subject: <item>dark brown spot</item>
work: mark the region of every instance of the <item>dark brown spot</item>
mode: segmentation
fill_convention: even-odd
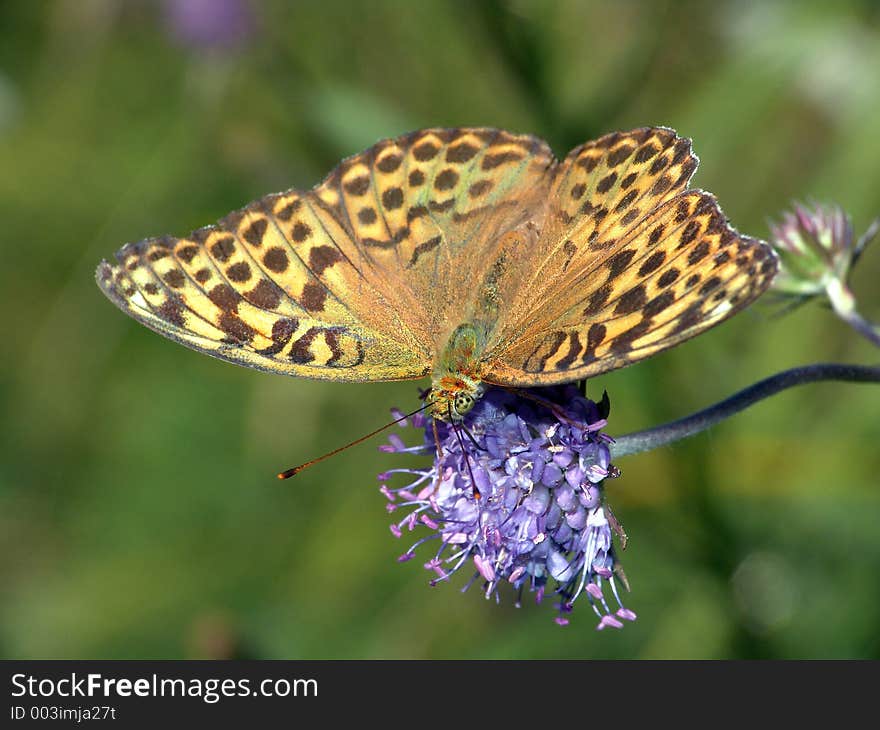
[[[185,282],[185,275],[178,269],[172,269],[163,276],[164,281],[170,286],[174,288],[181,288]]]
[[[606,284],[592,293],[582,314],[585,317],[590,317],[598,313],[604,307],[611,295],[614,287],[610,284]]]
[[[128,264],[126,268],[130,271],[133,271],[137,269],[139,265],[139,261],[136,259],[132,259]]]
[[[676,214],[674,220],[675,223],[681,223],[689,217],[690,211],[689,200],[686,198],[682,198],[678,203],[676,209]]]
[[[395,210],[401,207],[403,203],[403,190],[399,187],[393,187],[384,191],[382,195],[382,205],[387,210]]]
[[[607,160],[608,167],[616,167],[631,156],[633,151],[633,147],[629,145],[622,145],[609,154]]]
[[[667,174],[665,174],[657,179],[651,189],[650,195],[655,196],[659,196],[668,190],[672,184],[672,178]]]
[[[455,202],[455,198],[450,198],[446,200],[441,202],[432,200],[428,202],[428,206],[430,210],[437,212],[447,212],[454,206]]]
[[[430,141],[425,141],[413,148],[413,155],[417,161],[425,161],[433,159],[439,151],[439,147]]]
[[[695,327],[703,321],[704,317],[701,306],[699,303],[690,307],[681,314],[672,333],[676,334]]]
[[[309,267],[316,275],[320,276],[326,269],[343,260],[343,256],[336,247],[328,245],[321,245],[311,249],[309,253]]]
[[[410,222],[416,219],[424,216],[428,214],[428,210],[426,206],[422,205],[414,206],[409,209],[407,213],[407,221]]]
[[[572,187],[570,193],[571,197],[575,200],[579,200],[584,194],[586,190],[586,184],[582,183],[578,183]]]
[[[775,272],[777,267],[776,260],[772,258],[768,258],[761,266],[761,273],[766,274],[770,273]]]
[[[282,318],[276,321],[273,325],[271,336],[274,341],[284,343],[288,341],[299,325],[298,319]]]
[[[489,191],[493,186],[493,181],[488,179],[484,179],[476,182],[469,188],[468,192],[471,197],[479,197]]]
[[[680,139],[675,143],[674,150],[674,155],[672,161],[672,165],[676,165],[681,163],[686,158],[690,151],[690,142],[686,139]]]
[[[182,247],[177,253],[178,258],[189,265],[198,252],[198,247],[190,244]]]
[[[478,151],[478,147],[466,142],[464,142],[453,147],[448,148],[446,152],[446,158],[447,162],[456,163],[464,163],[471,159]]]
[[[683,164],[681,173],[677,179],[676,184],[677,187],[683,187],[690,179],[697,167],[697,161],[694,159],[689,159]]]
[[[642,308],[646,302],[646,293],[644,285],[640,285],[633,288],[628,291],[618,299],[614,312],[615,314],[622,315],[630,314]]]
[[[319,312],[323,310],[327,295],[327,291],[325,287],[316,283],[309,283],[304,286],[299,302],[304,308],[311,312]]]
[[[681,248],[688,245],[694,241],[699,233],[701,228],[699,221],[695,220],[691,220],[687,225],[683,231],[677,248]]]
[[[521,154],[511,151],[484,155],[481,165],[482,170],[490,170],[508,162],[517,162],[523,159]]]
[[[649,274],[658,269],[665,259],[666,255],[665,251],[660,250],[655,252],[643,262],[638,271],[639,276],[643,276]]]
[[[611,172],[598,183],[597,190],[600,193],[606,193],[612,186],[616,182],[617,178],[617,174],[615,172]]]
[[[638,195],[638,190],[630,190],[619,202],[615,207],[615,212],[620,212],[626,208],[635,200]]]
[[[668,159],[665,155],[657,157],[654,161],[651,166],[649,170],[649,174],[653,176],[658,174],[668,165]]]
[[[425,177],[424,173],[420,170],[416,169],[416,170],[411,171],[408,177],[408,181],[410,186],[415,187],[421,186],[425,181]]]
[[[708,255],[710,251],[710,247],[707,241],[702,241],[688,254],[688,262],[691,266],[696,264]]]
[[[588,173],[592,172],[599,162],[600,156],[596,154],[588,155],[590,154],[585,154],[577,160],[577,165],[584,169]]]
[[[720,266],[724,264],[729,261],[731,257],[730,253],[726,251],[723,251],[714,257],[715,267]]]
[[[565,338],[565,333],[558,331],[550,335],[549,333],[542,341],[542,345],[538,347],[538,348],[532,356],[546,344],[552,336],[553,340],[552,343],[545,349],[545,353],[540,359],[537,371],[542,371],[546,369],[546,364],[549,358],[558,351],[558,350]]]
[[[634,158],[634,162],[640,164],[646,162],[655,156],[660,152],[660,148],[652,142],[642,146],[637,152]]]
[[[226,262],[232,255],[235,251],[234,239],[230,236],[225,236],[214,243],[211,247],[211,252],[216,259],[221,262]]]
[[[705,296],[718,286],[721,282],[720,278],[716,276],[713,276],[704,283],[700,288],[699,293],[701,296]]]
[[[625,249],[613,255],[606,263],[610,272],[609,279],[615,278],[623,272],[630,264],[637,252],[633,249]]]
[[[198,244],[204,244],[210,236],[215,230],[215,228],[211,226],[205,226],[192,232],[189,237]]]
[[[156,284],[149,282],[144,285],[144,289],[148,295],[154,295],[158,294],[159,290]]]
[[[324,330],[324,338],[327,346],[331,352],[331,357],[326,361],[325,365],[330,366],[335,366],[337,362],[341,359],[344,354],[343,350],[339,345],[339,340],[340,332],[345,331],[340,328],[333,328]]]
[[[695,273],[688,277],[685,283],[685,288],[689,289],[695,286],[701,279],[701,274]]]
[[[613,353],[620,354],[631,349],[634,341],[641,337],[651,329],[652,325],[650,320],[643,319],[637,324],[615,337],[611,344],[610,348]]]
[[[219,284],[210,290],[208,296],[216,306],[226,311],[235,311],[241,298],[232,287],[227,284]]]
[[[184,320],[182,312],[182,306],[179,300],[169,298],[164,301],[158,309],[159,316],[166,321],[178,326],[184,326]]]
[[[310,236],[312,231],[310,226],[306,223],[302,221],[298,221],[293,227],[291,231],[291,235],[294,242],[300,243],[305,241]]]
[[[377,214],[374,208],[368,207],[364,207],[359,210],[357,215],[361,224],[368,225],[374,223],[377,219]]]
[[[589,328],[587,334],[587,342],[584,354],[582,358],[582,362],[587,363],[595,358],[595,349],[604,341],[607,331],[605,325],[598,323],[594,323]]]
[[[653,229],[649,235],[649,245],[653,246],[657,244],[662,237],[665,230],[665,224],[659,224]]]
[[[238,262],[229,267],[226,272],[229,279],[237,283],[242,283],[248,281],[251,277],[251,270],[249,264],[243,261],[242,262]]]
[[[363,175],[350,180],[344,184],[345,191],[350,195],[359,197],[364,195],[370,187],[370,177]]]
[[[621,182],[621,188],[625,190],[627,189],[634,183],[638,176],[638,173],[633,172],[626,176]]]
[[[309,348],[317,335],[321,330],[316,327],[312,327],[304,334],[293,343],[289,355],[290,360],[295,363],[304,364],[311,362],[314,358]]]
[[[259,351],[261,354],[270,355],[274,355],[281,351],[290,339],[298,326],[298,320],[294,319],[282,318],[275,321],[272,330],[272,336],[273,344]]]
[[[413,267],[417,262],[420,256],[434,249],[439,246],[442,240],[442,236],[436,236],[428,240],[417,245],[413,251],[411,259],[409,263],[409,267]]]
[[[267,220],[263,218],[260,218],[253,221],[249,227],[242,232],[242,237],[253,246],[257,247],[261,245],[264,236],[268,226]]]
[[[296,212],[301,208],[302,202],[300,198],[296,198],[281,209],[276,214],[281,220],[286,221],[290,220],[294,214]]]
[[[402,162],[402,156],[396,153],[392,153],[387,155],[379,160],[377,164],[377,169],[381,172],[387,174],[395,172],[400,166]]]
[[[169,255],[169,251],[164,248],[156,248],[149,253],[148,256],[149,261],[154,262],[166,257]]]
[[[203,284],[211,278],[212,274],[211,270],[207,268],[202,268],[195,273],[195,279],[201,284]]]
[[[663,273],[658,280],[658,287],[666,287],[673,283],[677,280],[680,273],[678,269],[672,268]]]
[[[625,225],[629,225],[638,218],[640,214],[640,210],[636,207],[629,210],[621,219],[621,224]]]
[[[657,315],[671,305],[675,300],[675,296],[673,292],[667,291],[654,298],[644,306],[643,311],[644,315],[650,318]]]
[[[245,294],[245,297],[256,306],[264,309],[273,310],[278,307],[281,300],[281,290],[275,285],[264,279],[260,279],[255,287]]]
[[[252,341],[256,333],[255,330],[239,318],[236,314],[229,312],[225,312],[220,316],[219,323],[220,328],[230,336],[239,342],[244,343],[248,343]]]
[[[263,262],[268,269],[275,273],[283,273],[287,268],[289,263],[287,254],[281,247],[271,247],[265,254],[263,258]]]
[[[574,361],[581,351],[582,347],[578,332],[571,332],[569,335],[569,344],[567,353],[563,357],[559,359],[555,365],[555,370],[566,370]]]
[[[453,168],[446,168],[435,178],[434,185],[435,189],[440,190],[448,190],[453,188],[457,184],[459,177],[458,173]]]

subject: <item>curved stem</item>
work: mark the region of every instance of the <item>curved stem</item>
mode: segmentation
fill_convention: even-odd
[[[627,434],[618,438],[611,448],[613,459],[653,449],[699,433],[756,403],[791,387],[819,381],[869,382],[880,383],[880,367],[830,363],[820,363],[783,371],[758,382],[718,403],[684,418],[653,428]]]

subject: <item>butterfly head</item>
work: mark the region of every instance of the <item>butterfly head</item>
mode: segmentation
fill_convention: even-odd
[[[447,375],[435,380],[428,396],[428,401],[431,405],[430,411],[434,417],[442,421],[456,423],[461,422],[485,391],[485,385],[479,381],[462,374]]]

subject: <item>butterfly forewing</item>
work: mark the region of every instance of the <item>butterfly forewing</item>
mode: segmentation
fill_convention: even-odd
[[[501,235],[534,215],[546,203],[550,169],[555,160],[545,142],[536,138],[492,129],[475,128],[469,129],[429,129],[379,143],[362,154],[346,159],[316,190],[317,195],[328,202],[334,216],[350,233],[352,259],[361,262],[365,277],[394,282],[390,297],[401,293],[398,309],[409,312],[409,326],[435,350],[443,345],[438,341],[467,309],[461,306],[473,295],[474,281],[478,280]]]

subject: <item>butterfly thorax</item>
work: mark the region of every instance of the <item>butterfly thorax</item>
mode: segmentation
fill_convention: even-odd
[[[458,422],[472,409],[474,404],[483,394],[486,388],[481,378],[480,356],[484,349],[485,337],[482,327],[472,324],[462,324],[455,329],[441,353],[432,377],[432,388],[427,398],[431,405],[431,413],[437,419],[448,422]]]

